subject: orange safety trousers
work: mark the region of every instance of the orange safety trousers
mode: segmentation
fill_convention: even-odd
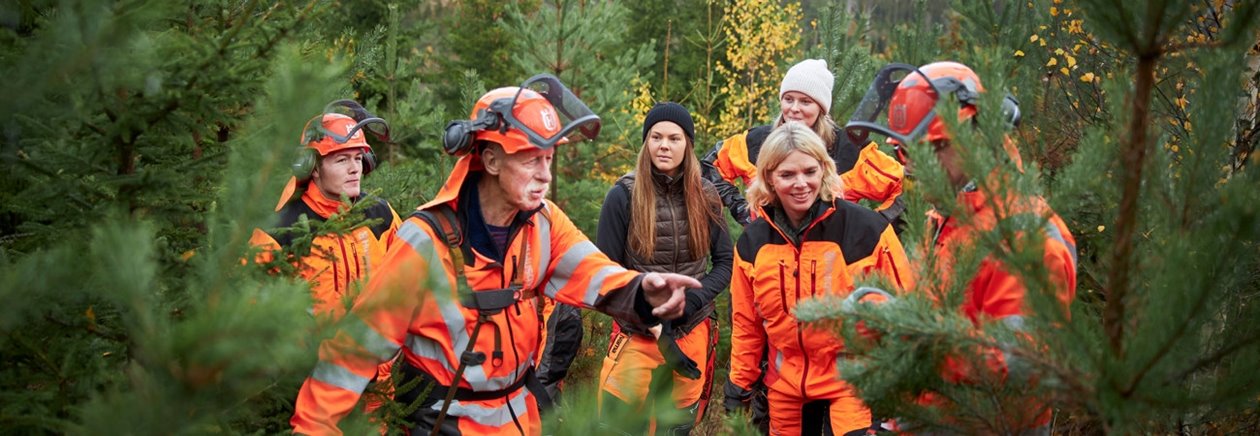
[[[797,393],[786,392],[772,387],[767,392],[770,418],[769,431],[770,435],[799,435],[808,430],[810,434],[832,434],[836,435],[863,434],[872,427],[872,413],[851,388],[847,388],[834,398],[818,400],[801,398]],[[826,431],[829,426],[830,432]]]
[[[608,353],[603,362],[599,379],[602,391],[628,404],[650,404],[649,389],[653,382],[653,371],[666,363],[655,338],[620,331],[615,325],[611,336]],[[673,409],[695,409],[697,423],[703,412],[696,406],[709,386],[713,369],[715,329],[713,319],[707,319],[694,327],[689,333],[675,339],[682,353],[697,363],[702,373],[697,379],[689,379],[671,371]],[[662,411],[667,408],[652,406]],[[603,407],[601,395],[599,407]],[[655,427],[655,421],[650,426]]]

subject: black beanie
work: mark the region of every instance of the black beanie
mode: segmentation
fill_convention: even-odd
[[[694,141],[694,125],[693,120],[687,109],[678,103],[670,102],[657,103],[647,114],[643,127],[643,140],[645,143],[647,135],[652,127],[657,123],[663,121],[668,121],[673,122],[681,127],[684,131],[689,140]]]

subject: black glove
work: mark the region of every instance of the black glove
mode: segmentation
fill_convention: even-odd
[[[730,209],[730,213],[737,223],[743,226],[747,226],[751,221],[747,203],[744,199],[740,198],[732,202]]]
[[[661,335],[657,341],[658,348],[667,364],[671,365],[675,373],[692,380],[699,379],[701,372],[696,362],[684,354],[678,345],[671,330],[670,322],[664,323]]]
[[[752,390],[746,390],[736,385],[728,379],[723,388],[724,394],[723,406],[729,414],[739,410],[748,410],[754,393]]]

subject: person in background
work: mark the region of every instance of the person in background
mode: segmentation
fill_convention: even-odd
[[[398,239],[372,277],[339,334],[321,345],[319,362],[301,388],[291,425],[300,434],[340,434],[337,424],[354,406],[378,365],[401,351],[402,386],[416,387],[397,396],[411,409],[409,434],[541,434],[540,409],[550,403],[533,370],[541,326],[536,303],[538,294],[569,304],[602,311],[629,324],[649,326],[684,315],[685,290],[702,286],[697,279],[673,273],[639,272],[620,267],[597,249],[558,206],[545,199],[552,177],[551,166],[556,146],[597,136],[600,120],[554,76],[543,74],[528,79],[521,86],[493,89],[475,101],[468,119],[449,122],[443,140],[444,151],[459,158],[437,196],[404,221],[397,232]]]
[[[884,135],[901,147],[931,147],[936,161],[926,163],[940,166],[957,194],[953,217],[939,208],[930,211],[926,245],[935,263],[924,266],[944,284],[953,283],[956,263],[969,250],[974,250],[982,236],[995,231],[999,222],[1009,219],[1032,219],[1041,224],[1039,234],[1029,240],[1040,242],[1050,290],[1066,311],[1075,297],[1077,256],[1075,240],[1065,223],[1041,197],[1015,192],[996,170],[989,174],[968,174],[965,163],[968,157],[988,149],[958,142],[937,113],[938,101],[943,98],[958,108],[956,115],[959,122],[974,121],[979,114],[978,99],[984,89],[978,76],[970,67],[956,62],[937,62],[919,67],[893,63],[884,69],[902,70],[903,78],[897,81],[876,82],[873,87],[893,88],[888,103],[888,125],[865,122],[850,123],[846,128],[863,135],[873,132]],[[1029,289],[1024,278],[1016,274],[999,260],[990,255],[983,258],[971,277],[963,280],[967,284],[961,309],[979,330],[989,323],[998,322],[1019,329],[1031,309],[1027,302]],[[1037,398],[1027,398],[1006,408],[1005,428],[1014,434],[1048,434],[1051,410]],[[946,380],[963,383],[986,371],[1006,381],[1011,357],[999,350],[988,350],[990,368],[969,368],[958,359],[948,358],[941,374]],[[1002,147],[993,149],[1018,171],[1022,166],[1018,151],[1010,138],[1005,138]],[[1001,110],[987,113],[1002,115],[1010,126],[1018,125],[1019,118],[1018,102],[1008,95]],[[929,199],[939,206],[952,199]],[[951,407],[938,397],[929,402]],[[942,295],[945,289],[935,289],[932,295]],[[946,415],[957,419],[959,414],[946,411]]]
[[[395,234],[401,220],[386,200],[362,193],[361,182],[375,167],[375,160],[364,133],[372,133],[382,140],[388,141],[388,124],[382,119],[374,116],[353,100],[338,100],[327,105],[323,113],[311,119],[303,129],[302,149],[292,177],[278,205],[275,225],[270,230],[254,229],[250,243],[261,250],[255,260],[262,265],[277,259],[276,255],[293,247],[295,239],[304,236],[291,229],[304,215],[310,222],[323,223],[329,220],[362,219],[345,233],[326,233],[315,235],[307,252],[286,260],[296,266],[297,272],[310,286],[313,304],[310,311],[326,326],[342,317],[373,269],[381,265],[387,250],[397,242]],[[374,379],[386,393],[392,392],[390,359],[379,366]],[[367,412],[376,410],[387,398],[372,395],[367,402]],[[353,208],[361,208],[362,215],[347,213]]]
[[[849,298],[858,279],[875,274],[898,289],[909,289],[913,281],[904,250],[890,223],[882,215],[840,198],[843,186],[822,139],[804,123],[788,122],[774,129],[764,141],[757,163],[757,173],[748,191],[748,200],[757,218],[747,225],[735,246],[735,263],[731,288],[732,326],[730,377],[724,389],[727,410],[749,408],[758,380],[768,386],[769,434],[863,434],[876,428],[871,413],[850,385],[839,377],[836,361],[845,348],[842,338],[829,330],[804,326],[794,317],[794,308],[801,299],[825,296]],[[762,360],[770,361],[768,370],[761,367]]]
[[[682,410],[680,421],[654,423],[667,434],[688,434],[704,414],[711,385],[718,331],[714,314],[714,299],[729,285],[733,255],[717,192],[711,183],[701,177],[699,161],[694,152],[694,122],[688,110],[675,102],[657,103],[646,115],[641,146],[635,170],[621,177],[609,191],[601,209],[596,244],[611,260],[635,270],[679,273],[700,280],[702,287],[687,290],[686,306],[683,317],[662,324],[661,329],[650,331],[617,321],[600,376],[602,409],[624,408],[647,404],[659,411],[668,408]],[[667,406],[657,403],[669,389],[673,401]],[[649,429],[617,429],[637,434]]]
[[[855,202],[862,198],[877,203],[876,209],[889,221],[899,225],[904,206],[900,199],[904,170],[899,162],[881,151],[873,141],[862,144],[854,143],[835,122],[830,114],[834,77],[823,59],[807,59],[791,67],[781,82],[779,97],[780,113],[771,125],[757,126],[718,142],[704,157],[705,177],[714,182],[721,195],[723,203],[736,221],[743,225],[751,221],[754,210],[733,184],[737,179],[747,187],[758,172],[755,163],[767,137],[773,129],[791,121],[803,123],[816,133],[824,142],[828,156],[832,159],[845,187],[842,197]]]

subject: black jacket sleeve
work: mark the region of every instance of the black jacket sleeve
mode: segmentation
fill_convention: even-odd
[[[725,222],[719,223],[710,224],[710,250],[711,268],[705,277],[701,281],[702,287],[698,289],[691,289],[687,291],[685,313],[682,319],[689,319],[697,311],[701,310],[729,286],[731,278],[733,265],[733,246]]]
[[[714,163],[717,158],[718,151],[722,148],[723,142],[719,141],[701,160],[702,176],[714,184],[724,206],[729,209],[732,217],[741,225],[747,225],[750,221],[749,209],[746,200],[738,188],[721,176]]]
[[[618,182],[610,189],[601,208],[599,220],[597,226],[595,245],[612,260],[625,267],[626,238],[629,230],[629,212],[630,200],[628,190]]]

